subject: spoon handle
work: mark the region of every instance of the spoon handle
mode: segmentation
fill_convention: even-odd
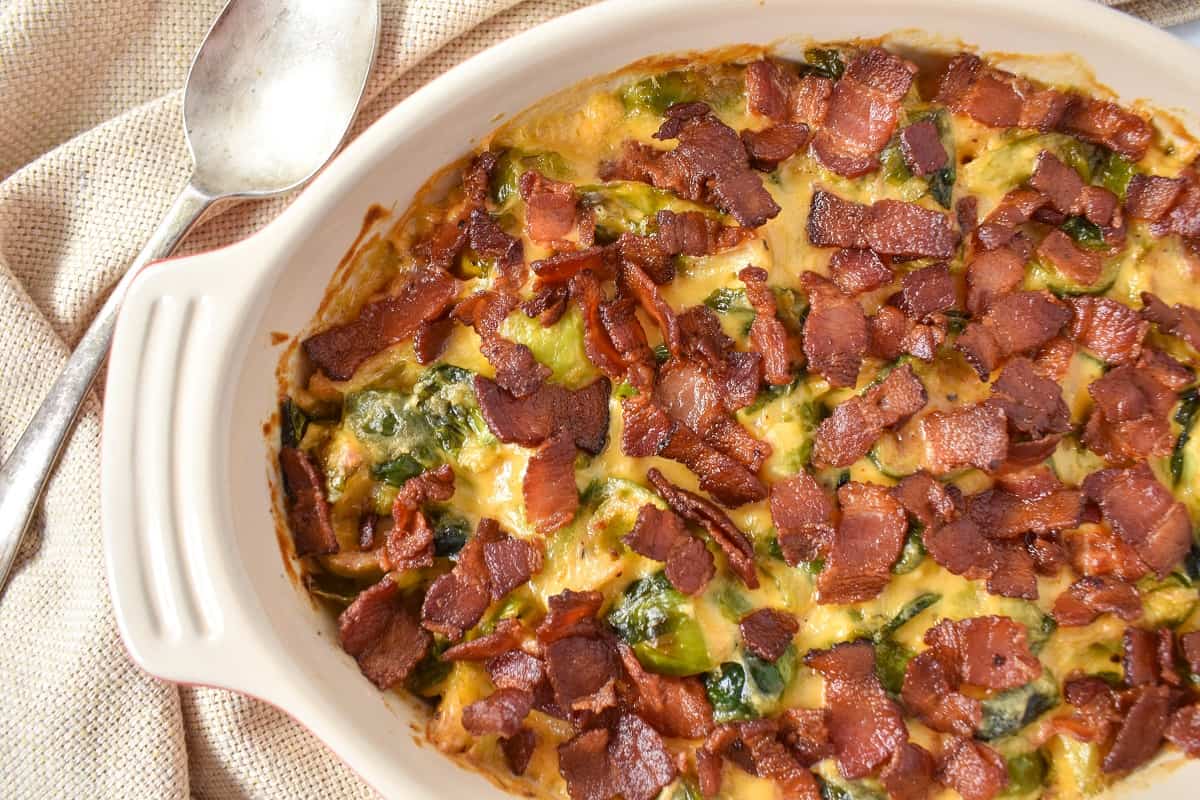
[[[214,198],[200,191],[189,183],[179,194],[163,220],[115,287],[90,325],[0,471],[0,593],[5,584],[26,530],[30,527],[43,490],[88,392],[107,356],[120,306],[134,277],[149,262],[168,256]]]

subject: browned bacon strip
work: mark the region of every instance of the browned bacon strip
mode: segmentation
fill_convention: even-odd
[[[519,176],[519,192],[526,205],[525,214],[525,229],[530,238],[540,242],[555,242],[564,239],[575,227],[578,202],[574,185],[549,179],[535,171],[528,171]]]
[[[1055,268],[1073,280],[1081,284],[1088,285],[1095,283],[1100,278],[1102,270],[1102,258],[1099,252],[1078,246],[1067,234],[1058,229],[1054,229],[1045,236],[1037,248],[1037,255],[1042,262]]]
[[[1029,81],[1011,73],[989,67],[975,54],[961,53],[951,61],[941,81],[936,100],[990,127],[1021,127],[1049,131],[1057,126],[1067,105],[1067,98],[1055,90],[1039,90]]]
[[[792,377],[787,349],[787,333],[776,315],[777,307],[774,294],[766,282],[767,274],[765,270],[755,267],[747,267],[740,271],[738,278],[745,284],[747,297],[756,314],[750,330],[751,341],[762,357],[764,379],[772,385],[785,385],[791,382]]]
[[[576,455],[575,443],[571,435],[565,432],[559,432],[541,445],[529,460],[523,480],[522,493],[527,516],[539,533],[550,534],[568,524],[574,519],[579,503],[578,489],[576,484],[574,464]]]
[[[987,403],[1001,409],[1004,413],[1011,431],[1037,439],[1053,433],[1063,433],[1070,429],[1070,414],[1062,395],[1062,390],[1058,383],[1037,374],[1033,364],[1028,358],[1013,358],[1006,364],[999,377],[992,387],[992,394]]]
[[[633,529],[621,540],[631,549],[642,555],[666,564],[665,574],[674,587],[685,594],[696,594],[703,590],[716,572],[712,556],[701,540],[689,534],[681,518],[670,510],[663,510],[651,505],[641,507]]]
[[[942,474],[964,466],[972,466],[987,471],[995,470],[1005,461],[1008,449],[1007,421],[1004,412],[995,406],[977,405],[956,408],[950,411],[934,411],[923,417],[920,423],[926,446],[926,463],[933,474]]]
[[[325,495],[324,480],[317,466],[306,452],[292,447],[283,447],[279,453],[288,523],[293,540],[297,557],[337,553],[339,545],[332,527],[329,505]]]
[[[1150,292],[1143,292],[1141,296],[1144,306],[1142,313],[1143,318],[1159,327],[1162,332],[1179,337],[1196,349],[1200,349],[1200,310],[1180,303],[1171,307]]]
[[[925,633],[925,642],[936,649],[946,663],[952,664],[963,682],[985,688],[998,690],[1014,688],[1036,679],[1042,672],[1042,665],[1029,650],[1026,626],[1007,617],[997,616],[985,616],[955,621],[943,620]]]
[[[476,376],[474,383],[481,412],[492,433],[503,442],[532,447],[539,445],[556,431],[568,425],[577,447],[594,455],[604,449],[608,431],[608,401],[612,384],[605,378],[600,378],[577,390],[568,390],[553,384],[544,384],[531,396],[519,400],[486,377]]]
[[[868,332],[866,319],[861,307],[856,301],[843,295],[828,281],[815,273],[807,272],[800,279],[809,296],[810,311],[805,321],[803,332],[803,348],[811,369],[822,375],[834,386],[851,386],[855,383],[868,343]]]
[[[743,617],[739,623],[739,630],[747,649],[757,657],[772,662],[778,660],[784,653],[799,629],[799,623],[793,615],[778,609],[761,608]]]
[[[386,575],[380,582],[360,593],[355,600],[338,618],[338,635],[342,648],[356,659],[363,674],[383,691],[405,680],[432,645],[432,637],[419,625],[415,611],[402,596],[399,585]]]
[[[1109,191],[1101,187],[1088,186],[1074,169],[1066,165],[1056,155],[1044,149],[1038,156],[1029,185],[1046,195],[1054,209],[1063,215],[1084,215],[1092,222],[1102,227],[1109,226],[1118,203],[1116,197]]]
[[[1165,217],[1180,197],[1187,184],[1186,178],[1172,178],[1135,174],[1131,178],[1127,188],[1125,204],[1126,213],[1133,218],[1156,222]]]
[[[1058,624],[1064,626],[1083,626],[1091,623],[1103,613],[1112,613],[1124,620],[1131,621],[1142,614],[1140,595],[1135,587],[1115,577],[1104,575],[1082,577],[1056,598],[1052,613]]]
[[[1136,362],[1142,350],[1142,342],[1149,328],[1149,323],[1139,318],[1137,312],[1124,304],[1105,297],[1083,296],[1069,299],[1073,318],[1067,330],[1067,336],[1109,363],[1118,365]]]
[[[469,641],[459,643],[447,649],[442,655],[442,659],[448,661],[486,661],[518,648],[525,637],[525,628],[519,619],[500,619],[493,632]]]
[[[888,582],[891,567],[899,557],[908,525],[904,509],[881,485],[850,482],[837,489],[842,515],[829,548],[826,567],[818,576],[818,602],[846,604],[864,601],[876,596]]]
[[[417,268],[412,271],[402,288],[394,295],[367,304],[353,321],[331,327],[304,340],[303,349],[314,365],[333,380],[348,380],[359,366],[374,354],[414,336],[422,324],[438,319],[454,301],[459,289],[458,282],[442,270],[434,268]]]
[[[926,724],[939,731],[967,736],[972,735],[982,722],[983,711],[981,701],[958,692],[960,677],[952,660],[943,661],[943,653],[931,648],[912,659],[907,665],[901,692],[901,698],[906,708]]]
[[[1008,777],[1004,759],[995,751],[986,745],[965,737],[953,736],[946,741],[937,762],[937,780],[958,792],[964,800],[989,800],[1008,784]]]
[[[957,247],[959,236],[948,215],[916,204],[893,200],[879,200],[869,207],[842,199],[823,189],[818,189],[813,195],[807,229],[809,239],[812,244],[823,247],[868,248],[881,255],[911,257],[952,258]]]
[[[1122,470],[1107,470],[1089,475],[1082,486],[1090,499],[1098,503],[1105,518],[1117,534],[1134,549],[1145,563],[1161,577],[1166,576],[1183,558],[1191,547],[1190,521],[1186,510],[1143,464],[1137,468]]]
[[[707,735],[713,728],[712,708],[700,679],[696,677],[671,677],[649,672],[643,669],[632,649],[624,643],[618,643],[618,650],[631,688],[627,701],[634,711],[653,728],[664,736],[684,738],[699,738]]]
[[[753,545],[743,532],[734,525],[727,515],[711,502],[670,482],[657,469],[651,468],[647,473],[647,478],[658,493],[677,514],[705,529],[726,555],[730,566],[748,588],[757,588],[758,580],[754,565]]]
[[[907,740],[907,732],[898,707],[887,695],[876,676],[874,648],[868,641],[840,643],[826,651],[809,651],[804,662],[825,677],[825,699],[830,713],[829,729],[841,774],[850,780],[864,777],[887,761],[895,749]]]
[[[657,732],[634,714],[622,713],[612,728],[592,728],[559,746],[559,770],[566,781],[568,793],[573,800],[604,800],[618,796],[630,800],[653,800],[677,775],[676,763]]]
[[[772,518],[777,530],[778,540],[785,561],[792,566],[818,557],[828,544],[833,535],[832,523],[833,503],[813,477],[806,472],[800,473],[772,484],[770,494],[770,507]]]
[[[1071,318],[1071,311],[1047,292],[1020,291],[1004,295],[993,301],[981,320],[970,322],[955,344],[982,379],[986,379],[1002,359],[1015,354],[1032,352],[1054,338]]]
[[[833,413],[819,425],[814,440],[813,462],[820,466],[847,466],[865,455],[885,428],[894,427],[925,407],[928,398],[923,384],[914,374],[910,365],[905,364],[890,371],[880,383],[867,390],[863,396],[851,398],[834,409]]]
[[[1153,136],[1153,128],[1144,118],[1114,103],[1080,95],[1071,95],[1067,107],[1059,124],[1059,129],[1086,141],[1106,147],[1134,161],[1140,160],[1148,148]]]
[[[1200,758],[1200,703],[1194,703],[1175,711],[1171,718],[1165,731],[1165,738],[1189,756],[1193,758]]]
[[[883,263],[879,255],[872,251],[863,249],[844,248],[836,251],[831,258],[829,267],[832,280],[847,295],[855,295],[878,288],[892,282],[894,275],[892,269]]]
[[[776,122],[785,122],[791,113],[791,94],[799,88],[800,78],[793,68],[783,62],[773,59],[764,58],[747,65],[744,76],[748,109],[753,113],[767,117]]]
[[[470,733],[477,736],[496,734],[506,738],[515,736],[521,728],[521,723],[533,708],[533,697],[530,693],[516,689],[498,689],[490,695],[465,707],[462,714],[463,727]]]
[[[769,172],[796,153],[808,143],[810,136],[809,126],[801,122],[784,122],[759,130],[743,130],[740,135],[751,164],[756,169]]]
[[[880,774],[880,779],[891,798],[895,800],[926,800],[935,788],[934,776],[935,764],[933,756],[921,746],[908,741],[897,749]]]
[[[1166,728],[1171,705],[1171,689],[1165,686],[1146,686],[1134,691],[1134,700],[1118,730],[1112,746],[1102,762],[1102,770],[1107,773],[1118,773],[1130,771],[1148,762],[1158,750]]]
[[[901,100],[908,91],[917,70],[914,65],[878,47],[874,47],[856,56],[850,61],[842,78],[834,85],[823,127],[814,138],[812,148],[815,155],[829,170],[848,177],[856,177],[877,168],[880,152],[895,132],[898,123]]]
[[[927,119],[909,125],[902,130],[899,136],[901,151],[906,164],[914,175],[922,176],[936,172],[946,165],[948,158],[935,124]]]

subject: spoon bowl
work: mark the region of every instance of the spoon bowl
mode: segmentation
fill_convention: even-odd
[[[192,185],[211,196],[262,196],[286,191],[307,181],[332,155],[350,127],[369,73],[378,36],[378,0],[235,0],[218,17],[192,63],[184,99],[184,124],[195,167]]]

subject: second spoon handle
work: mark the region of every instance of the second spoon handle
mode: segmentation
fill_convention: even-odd
[[[163,220],[117,284],[90,325],[11,453],[0,469],[0,588],[2,592],[25,532],[31,523],[46,483],[91,386],[107,356],[120,306],[134,277],[146,264],[169,255],[214,198],[196,189],[189,183],[180,192]]]

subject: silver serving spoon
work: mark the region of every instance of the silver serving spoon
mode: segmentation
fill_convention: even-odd
[[[152,236],[105,302],[0,471],[0,590],[6,582],[24,533],[31,523],[43,489],[88,392],[107,355],[120,305],[134,277],[146,263],[168,256],[204,211],[218,199],[263,197],[288,191],[308,181],[335,153],[355,116],[374,58],[379,26],[379,0],[231,0],[214,24],[192,61],[185,89],[183,119],[194,164],[193,174]]]

